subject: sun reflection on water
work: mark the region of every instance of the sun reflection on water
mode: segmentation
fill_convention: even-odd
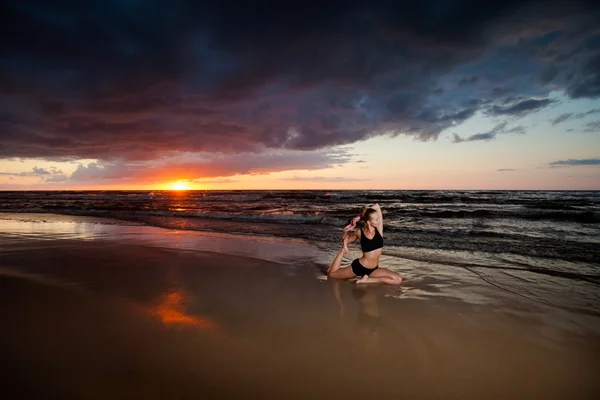
[[[190,315],[185,313],[185,303],[189,300],[189,296],[182,290],[181,289],[166,294],[161,297],[159,304],[150,308],[150,314],[156,317],[166,325],[178,325],[187,326],[200,329],[211,328],[217,328],[216,324],[208,319]]]

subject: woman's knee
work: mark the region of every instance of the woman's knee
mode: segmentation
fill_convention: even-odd
[[[395,273],[394,273],[392,277],[393,281],[395,285],[399,285],[402,284],[403,280],[401,276],[399,274]]]

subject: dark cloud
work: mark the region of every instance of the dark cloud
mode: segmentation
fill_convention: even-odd
[[[33,167],[31,171],[20,172],[16,173],[0,172],[0,175],[11,176],[9,179],[13,180],[13,177],[35,177],[39,178],[44,182],[59,182],[67,180],[68,178],[63,172],[55,167],[51,167],[47,169],[37,167]]]
[[[600,55],[596,55],[588,60],[582,69],[579,75],[570,86],[568,90],[569,95],[573,98],[580,98],[584,97],[589,98],[600,98]]]
[[[478,82],[479,81],[479,77],[477,76],[472,76],[470,77],[461,79],[458,84],[460,86],[462,86],[474,84]]]
[[[457,134],[453,134],[453,143],[459,143],[471,141],[489,141],[495,139],[496,135],[500,134],[509,133],[525,134],[525,130],[523,126],[519,126],[506,130],[507,121],[496,125],[491,131],[472,135],[466,138],[463,138]]]
[[[483,110],[495,116],[518,116],[544,108],[553,102],[545,97],[553,90],[566,90],[570,96],[595,98],[598,94],[598,8],[594,2],[494,1],[485,3],[467,0],[444,2],[432,0],[406,3],[386,1],[324,2],[316,9],[312,3],[253,2],[251,7],[239,2],[154,1],[150,2],[108,0],[101,2],[14,0],[3,3],[0,21],[2,52],[0,59],[0,157],[39,157],[59,159],[98,159],[115,166],[116,160],[145,161],[177,152],[268,153],[271,149],[314,150],[360,141],[378,135],[410,135],[422,140],[435,140],[445,130]]]
[[[546,67],[545,68],[541,73],[539,78],[541,85],[545,85],[551,82],[559,73],[559,72],[558,68],[554,65],[550,65]]]
[[[592,109],[586,112],[576,114],[571,112],[572,113],[564,113],[560,115],[556,118],[552,120],[551,121],[552,125],[557,125],[557,124],[565,121],[571,119],[581,119],[593,114],[600,113],[600,109],[598,108],[596,109]]]
[[[21,177],[41,177],[52,174],[51,173],[51,172],[43,168],[35,167],[33,167],[31,171],[15,173],[0,172],[0,175],[18,176]]]
[[[551,162],[548,164],[551,166],[591,166],[600,165],[600,158],[595,158],[593,159],[573,159],[563,160]]]
[[[516,126],[504,132],[504,133],[508,133],[525,134],[526,132],[525,127],[521,126]]]
[[[551,121],[552,125],[556,125],[568,119],[573,116],[573,113],[563,113]]]
[[[577,114],[578,118],[582,118],[586,116],[598,113],[600,113],[600,108],[595,108],[597,109],[592,109],[586,112]]]
[[[506,106],[496,105],[493,106],[488,109],[488,113],[492,115],[499,116],[522,116],[528,113],[538,111],[546,107],[551,104],[555,103],[555,101],[550,99],[528,99],[526,100],[522,100]]]
[[[503,168],[505,169],[497,169],[497,172],[506,172],[515,171],[515,169],[507,168]]]
[[[47,170],[42,168],[37,167],[33,167],[32,172],[32,174],[35,176],[39,176],[48,175],[51,173]]]
[[[486,133],[476,134],[472,135],[465,139],[464,139],[459,136],[455,134],[454,134],[453,138],[453,142],[455,143],[459,143],[467,141],[489,141],[495,138],[496,134],[495,132],[488,132]]]
[[[599,132],[600,130],[600,121],[595,121],[593,122],[592,122],[585,124],[586,130],[585,128],[584,132]]]

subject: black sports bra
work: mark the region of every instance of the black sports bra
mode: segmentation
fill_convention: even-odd
[[[361,237],[360,241],[362,250],[364,252],[370,252],[379,248],[383,248],[383,238],[377,229],[375,229],[376,233],[372,239],[367,238],[364,232],[361,227]]]

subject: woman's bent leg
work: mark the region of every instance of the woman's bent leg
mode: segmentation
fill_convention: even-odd
[[[403,279],[398,273],[388,270],[384,268],[378,268],[370,274],[368,278],[359,280],[357,283],[382,283],[394,285],[398,285],[402,283]]]
[[[342,247],[338,252],[335,257],[330,266],[327,272],[327,275],[332,278],[341,279],[349,279],[354,277],[354,273],[352,272],[351,268],[347,267],[342,268],[341,265],[344,253],[344,248]]]
[[[343,259],[344,250],[343,248],[338,251],[338,252],[329,267],[327,273],[329,275],[336,272],[341,266],[342,259]]]

